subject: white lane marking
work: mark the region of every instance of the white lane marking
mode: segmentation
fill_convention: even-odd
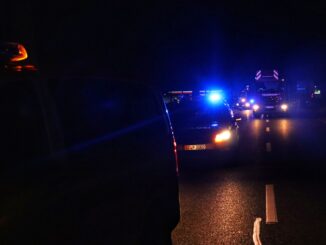
[[[267,152],[271,152],[272,150],[272,146],[270,142],[267,142],[266,145],[266,150]]]
[[[263,219],[259,217],[257,218],[256,219],[254,223],[253,234],[253,241],[255,245],[262,245],[260,238],[260,224],[262,220]]]
[[[266,132],[270,132],[270,127],[266,127]]]
[[[274,189],[274,185],[270,184],[269,184],[267,185],[266,186],[266,224],[273,224],[278,222],[277,212],[276,208],[275,199]]]

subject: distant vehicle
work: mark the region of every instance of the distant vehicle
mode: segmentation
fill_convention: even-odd
[[[223,95],[218,91],[207,91],[203,90],[198,93],[192,91],[185,95],[182,91],[170,93],[179,96],[179,100],[172,100],[168,105],[169,112],[174,130],[178,152],[205,151],[216,151],[232,150],[237,145],[239,136],[238,133],[238,126],[232,111],[227,103],[223,99]]]
[[[321,106],[323,102],[323,95],[321,87],[319,84],[313,82],[301,81],[296,83],[296,94],[299,104],[300,108],[308,108],[317,106]]]
[[[250,95],[250,93],[249,86],[246,86],[247,89],[242,90],[239,97],[237,99],[235,106],[236,109],[243,110],[248,110],[252,109],[252,107],[255,101]]]
[[[267,71],[263,71],[259,70],[256,74],[255,79],[253,86],[252,94],[255,102],[252,106],[253,112],[254,117],[258,118],[263,114],[270,114],[287,115],[291,109],[288,101],[288,97],[287,92],[286,83],[284,79],[279,79],[279,74],[277,70]]]

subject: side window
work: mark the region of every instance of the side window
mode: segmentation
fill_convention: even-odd
[[[63,129],[66,145],[70,146],[94,139],[116,134],[121,131],[121,137],[130,135],[135,132],[147,127],[155,122],[162,121],[164,124],[163,112],[156,101],[155,97],[147,87],[138,85],[122,84],[102,79],[85,79],[79,80],[66,80],[57,82],[57,86],[53,91],[60,122]],[[157,132],[158,135],[162,132]]]
[[[138,85],[126,84],[98,79],[85,79],[58,81],[57,86],[52,92],[54,96],[57,109],[58,119],[62,129],[64,137],[66,153],[83,161],[89,161],[92,165],[97,164],[108,167],[113,171],[124,169],[137,172],[142,171],[161,174],[175,174],[175,166],[171,133],[167,130],[168,126],[163,109],[158,98],[146,87]]]

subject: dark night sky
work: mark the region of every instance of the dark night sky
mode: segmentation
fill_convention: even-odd
[[[78,73],[81,69],[85,72],[104,73],[117,78],[178,83],[210,82],[231,83],[244,82],[251,79],[258,68],[278,68],[288,78],[294,80],[317,80],[325,83],[326,28],[325,30],[326,8],[322,2],[316,3],[293,1],[272,2],[258,1],[186,1],[175,3],[157,2],[145,5],[138,1],[127,2],[119,1],[97,4],[94,0],[87,3],[72,3],[65,1],[54,1],[50,3],[41,2],[23,3],[7,3],[7,11],[1,18],[1,32],[3,40],[18,40],[33,47],[33,54],[43,69],[47,71],[53,70],[68,73]]]

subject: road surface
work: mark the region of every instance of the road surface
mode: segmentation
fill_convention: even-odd
[[[252,119],[250,111],[245,111],[240,126],[240,136],[239,149],[236,155],[230,159],[202,159],[191,162],[183,162],[181,167],[180,184],[181,221],[173,233],[173,243],[177,245],[182,244],[293,244],[326,244],[326,197],[325,193],[326,179],[326,120],[322,117],[299,116],[292,118],[270,118]]]

